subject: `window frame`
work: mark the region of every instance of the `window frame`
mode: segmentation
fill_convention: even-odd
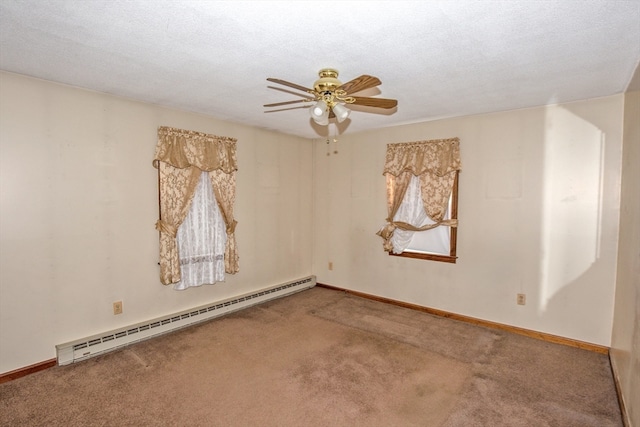
[[[425,253],[405,251],[396,255],[391,251],[387,253],[391,256],[427,260],[451,263],[457,263],[457,227],[450,227],[450,231],[449,235],[450,241],[450,248],[449,255],[432,253]],[[459,170],[456,170],[450,198],[451,198],[451,207],[450,218],[458,220],[458,196]],[[427,230],[422,232],[427,232],[431,230]]]

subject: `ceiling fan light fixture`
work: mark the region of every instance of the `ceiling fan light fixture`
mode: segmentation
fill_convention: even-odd
[[[310,108],[310,114],[313,120],[317,123],[321,125],[327,125],[328,121],[329,111],[327,105],[323,100],[320,100]]]
[[[334,113],[336,118],[339,123],[343,122],[346,118],[348,118],[350,114],[350,110],[347,108],[342,104],[337,104],[332,107],[333,114]]]
[[[314,105],[312,109],[311,114],[313,117],[320,117],[324,114],[327,109],[327,105],[324,101],[320,100]]]

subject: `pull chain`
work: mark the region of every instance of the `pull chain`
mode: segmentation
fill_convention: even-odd
[[[337,125],[334,130],[334,132],[332,140],[334,144],[334,149],[333,154],[338,154],[337,143],[338,143],[337,132]]]
[[[327,150],[326,155],[329,156],[331,155],[331,143],[332,141],[334,145],[333,154],[338,154],[337,144],[338,142],[337,133],[334,133],[333,137],[331,137],[330,132],[331,134],[330,127],[331,126],[327,126],[328,135],[327,136],[326,140]]]

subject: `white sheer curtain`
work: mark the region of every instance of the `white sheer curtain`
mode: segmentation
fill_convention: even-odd
[[[436,253],[449,254],[449,227],[445,226],[440,226],[430,230],[419,232],[397,228],[394,232],[390,240],[393,247],[392,253],[399,254],[407,250],[413,250],[414,247],[420,248],[422,252],[426,251]],[[422,199],[420,184],[420,177],[412,175],[401,205],[395,215],[392,221],[399,222],[405,222],[416,227],[420,227],[435,223],[426,213]],[[429,233],[429,237],[425,238],[425,233]],[[448,211],[445,217],[448,218]]]
[[[205,284],[213,284],[219,281],[224,281],[225,267],[224,257],[226,241],[226,226],[219,209],[207,172],[202,171],[189,212],[183,223],[178,227],[177,238],[181,272],[181,280],[174,284],[174,289],[181,290]]]
[[[420,178],[414,175],[411,178],[402,202],[393,219],[394,222],[404,222],[418,227],[428,218],[424,209],[420,193]],[[397,228],[390,240],[393,247],[393,253],[398,254],[403,252],[408,246],[415,232],[410,230],[404,230]]]

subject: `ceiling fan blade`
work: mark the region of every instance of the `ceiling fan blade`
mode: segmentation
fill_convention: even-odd
[[[280,84],[286,86],[305,92],[313,92],[313,90],[311,89],[306,88],[302,86],[282,80],[273,78],[267,78],[267,81]]]
[[[338,89],[344,90],[347,94],[356,93],[361,91],[367,89],[380,85],[381,81],[376,77],[368,75],[362,75],[354,79],[341,85]]]
[[[311,102],[314,100],[312,99],[300,99],[302,100],[297,100],[281,102],[277,103],[268,104],[262,105],[265,107],[273,107],[287,105],[296,103],[307,102]]]
[[[397,100],[393,99],[378,98],[366,97],[353,97],[355,100],[353,104],[355,105],[359,105],[372,107],[389,109],[393,108],[397,106]]]
[[[274,113],[278,112],[287,111],[298,109],[307,109],[310,107],[308,106],[304,105],[302,106],[288,107],[284,107],[271,110],[264,111],[265,115],[267,113]]]

